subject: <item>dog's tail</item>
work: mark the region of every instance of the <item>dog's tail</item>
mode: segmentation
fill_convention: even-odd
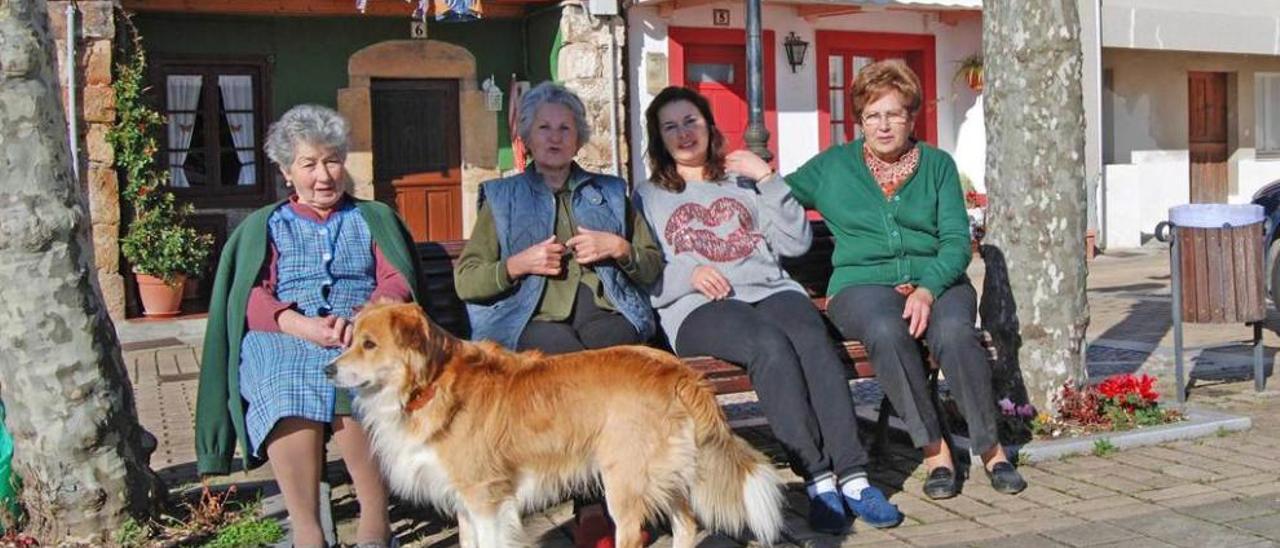
[[[679,398],[694,420],[697,440],[697,469],[691,495],[693,511],[707,528],[733,534],[748,528],[759,542],[772,545],[780,536],[783,525],[781,481],[767,457],[732,432],[723,413],[710,389],[701,381],[690,379],[679,384],[677,390]]]

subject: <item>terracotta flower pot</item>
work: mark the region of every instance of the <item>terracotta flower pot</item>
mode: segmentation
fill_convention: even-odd
[[[980,93],[983,91],[983,73],[979,69],[974,71],[971,71],[966,74],[967,85],[974,91]]]
[[[155,318],[163,318],[176,316],[180,313],[185,275],[178,275],[173,285],[166,284],[164,279],[140,273],[135,273],[136,279],[145,316]]]

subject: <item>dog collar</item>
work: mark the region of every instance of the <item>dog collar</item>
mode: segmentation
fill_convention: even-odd
[[[406,413],[412,413],[428,405],[435,394],[435,386],[431,385],[426,387],[417,387],[411,393],[409,401],[405,405],[404,409]]]

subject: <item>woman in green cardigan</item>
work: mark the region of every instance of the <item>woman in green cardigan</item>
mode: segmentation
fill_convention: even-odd
[[[387,494],[363,428],[351,415],[351,395],[334,388],[322,371],[351,341],[351,319],[360,306],[375,299],[413,300],[416,277],[412,239],[391,209],[383,204],[358,200],[345,193],[350,183],[344,165],[348,142],[348,125],[337,112],[313,104],[292,108],[268,132],[265,149],[295,193],[287,200],[258,210],[241,223],[224,248],[215,280],[204,347],[196,414],[196,443],[199,474],[228,473],[237,442],[247,469],[268,459],[285,500],[293,531],[293,546],[325,546],[318,513],[325,433],[332,430],[354,485],[361,509],[355,545],[370,548],[391,546]]]
[[[976,327],[976,292],[964,273],[971,258],[970,236],[963,195],[954,162],[947,153],[910,139],[922,102],[920,80],[903,61],[891,60],[870,64],[859,72],[851,92],[852,109],[865,137],[827,149],[785,178],[797,200],[820,211],[835,238],[828,314],[845,337],[865,342],[881,386],[895,409],[902,415],[914,444],[923,450],[927,476],[923,491],[933,499],[957,495],[958,485],[954,462],[928,393],[927,372],[919,342],[923,338],[938,361],[966,421],[974,453],[979,453],[994,489],[1013,495],[1027,485],[1009,462],[996,436],[996,408],[987,358]],[[730,168],[759,180],[770,168],[752,154],[734,154]]]

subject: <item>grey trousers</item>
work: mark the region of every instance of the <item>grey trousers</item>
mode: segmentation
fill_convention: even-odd
[[[913,443],[919,448],[942,437],[937,416],[928,391],[927,366],[923,361],[921,343],[909,335],[907,321],[901,318],[906,298],[888,286],[861,285],[844,288],[829,302],[828,315],[845,337],[862,341],[866,346],[878,380],[885,394],[906,424]],[[973,452],[981,454],[997,444],[996,403],[993,396],[992,377],[986,352],[981,345],[980,334],[974,326],[977,306],[975,289],[967,282],[949,288],[936,298],[932,307],[925,336],[929,349],[938,362],[968,427]]]
[[[746,369],[774,434],[789,454],[793,469],[807,481],[820,480],[824,474],[834,473],[841,482],[865,475],[867,454],[861,445],[844,366],[836,353],[835,346],[819,313],[807,296],[797,291],[782,291],[753,304],[731,299],[707,303],[694,310],[679,329],[675,349],[680,356],[708,355],[741,365]]]

